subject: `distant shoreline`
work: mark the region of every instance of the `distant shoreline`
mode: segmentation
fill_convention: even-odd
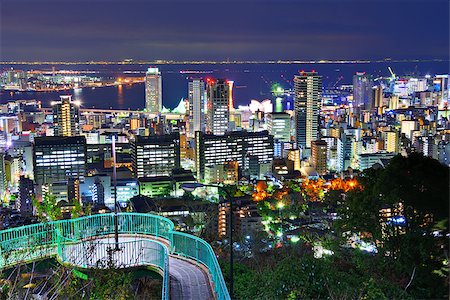
[[[185,65],[218,64],[355,64],[378,63],[400,63],[423,62],[450,62],[450,59],[390,59],[368,60],[360,60],[357,59],[353,60],[272,60],[254,61],[250,60],[248,61],[244,60],[234,61],[229,60],[223,61],[178,61],[166,60],[146,61],[142,60],[120,61],[79,61],[75,62],[53,61],[1,61],[0,65]]]

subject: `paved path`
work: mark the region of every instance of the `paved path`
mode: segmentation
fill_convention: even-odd
[[[170,284],[170,300],[201,300],[214,299],[212,295],[211,287],[207,276],[201,268],[185,260],[171,256],[170,257],[169,262]]]

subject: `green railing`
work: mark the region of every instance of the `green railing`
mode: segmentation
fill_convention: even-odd
[[[82,248],[78,249],[81,241],[85,242],[93,238],[114,234],[114,214],[100,214],[75,219],[56,221],[36,224],[0,231],[0,269],[8,268],[17,264],[29,262],[47,257],[56,256],[61,262],[71,263],[71,259],[67,255],[68,246],[75,251],[82,251]],[[119,234],[138,235],[149,235],[166,240],[171,252],[194,260],[204,265],[209,271],[217,299],[230,299],[217,259],[210,245],[198,237],[174,231],[174,225],[169,219],[159,216],[150,214],[128,213],[119,213],[117,217]],[[163,298],[167,299],[169,295],[168,270],[168,254],[166,246],[153,240],[142,237],[140,247],[136,248],[136,241],[125,242],[121,243],[121,247],[134,247],[133,251],[147,247],[155,247],[156,244],[160,245],[159,251],[164,253],[157,258],[148,256],[136,263],[154,265],[163,272]],[[103,244],[112,246],[113,242],[103,242]]]

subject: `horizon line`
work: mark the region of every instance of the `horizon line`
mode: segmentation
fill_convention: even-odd
[[[21,61],[17,60],[5,61],[0,61],[0,64],[28,64],[32,65],[55,64],[67,65],[84,64],[114,64],[125,65],[148,64],[164,65],[165,64],[320,64],[343,63],[374,63],[397,62],[450,62],[449,58],[412,59],[397,59],[385,58],[383,59],[340,59],[300,60],[295,59],[293,60],[167,60],[163,59],[157,60],[137,60],[133,59],[113,60],[90,60],[68,61],[62,61],[58,60],[52,61],[35,61],[27,60]]]

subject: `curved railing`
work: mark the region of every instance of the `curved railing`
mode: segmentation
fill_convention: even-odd
[[[63,262],[71,262],[65,251],[71,244],[73,248],[79,242],[91,239],[95,237],[108,236],[114,234],[114,214],[100,214],[75,219],[56,221],[36,224],[0,231],[0,269],[8,268],[19,263],[24,263],[47,257],[55,256]],[[217,259],[210,245],[198,237],[174,231],[174,225],[169,219],[159,216],[150,214],[128,213],[119,213],[117,217],[118,231],[120,235],[148,235],[165,240],[173,253],[192,259],[202,264],[208,269],[213,285],[215,294],[217,299],[230,299]],[[168,256],[164,249],[158,263],[143,262],[154,265],[163,272],[163,298],[167,299],[169,294],[168,284]],[[167,249],[163,244],[158,243],[163,248]],[[158,242],[152,240],[153,245]],[[127,248],[126,242],[122,245]],[[141,240],[147,240],[143,236]]]

